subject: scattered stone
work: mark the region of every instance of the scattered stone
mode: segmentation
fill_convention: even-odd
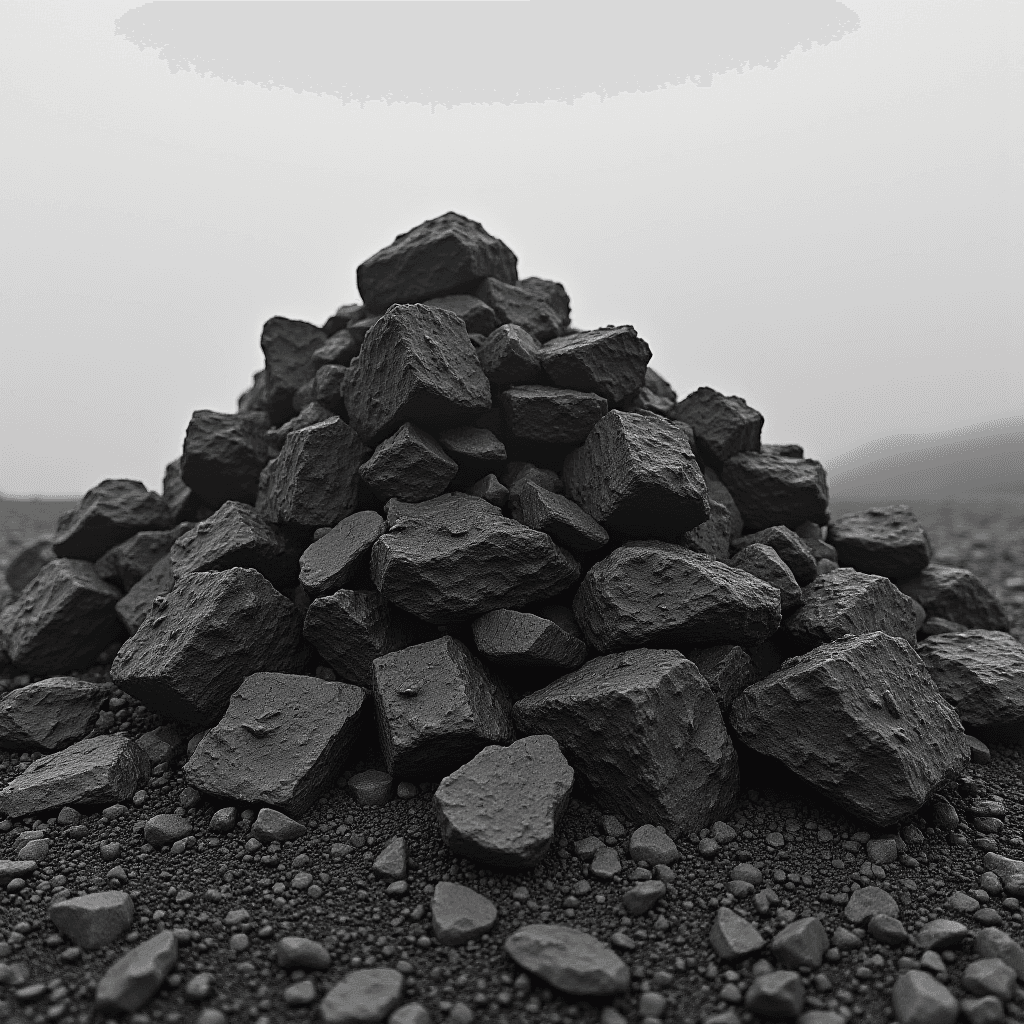
[[[792,922],[776,934],[772,940],[771,949],[776,960],[783,968],[794,970],[805,968],[816,969],[821,966],[826,952],[830,944],[828,935],[820,919],[816,917],[805,917]]]
[[[324,996],[319,1005],[320,1016],[324,1024],[368,1024],[385,1020],[389,1013],[396,1008],[403,998],[404,978],[398,970],[386,968],[367,968],[351,971]]]
[[[897,582],[921,573],[930,562],[931,548],[927,535],[908,506],[894,505],[850,513],[833,520],[828,527],[828,541],[836,550],[840,564],[867,574],[883,576]]]
[[[404,837],[394,837],[383,849],[373,862],[372,871],[376,877],[392,881],[405,879],[407,875],[407,847]]]
[[[948,919],[940,918],[927,922],[918,932],[916,942],[919,947],[925,950],[942,951],[955,948],[961,944],[968,936],[968,929],[962,923]]]
[[[346,788],[360,806],[379,806],[388,802],[392,797],[394,790],[394,780],[390,774],[373,769],[354,774],[347,783]]]
[[[473,639],[478,651],[483,657],[499,666],[526,668],[572,669],[578,667],[586,658],[586,644],[566,631],[555,621],[532,613],[507,609],[498,609],[476,619],[472,624]]]
[[[971,761],[980,764],[987,764],[991,762],[991,752],[988,746],[980,739],[968,733],[966,737],[970,751]]]
[[[629,968],[607,945],[585,932],[561,925],[531,924],[520,928],[507,938],[504,945],[505,952],[524,970],[536,975],[559,991],[573,996],[596,997],[615,995],[628,989],[630,977]]]
[[[676,862],[680,856],[678,848],[669,835],[663,830],[651,825],[644,825],[634,831],[630,838],[629,849],[630,857],[635,861],[643,861],[652,866],[661,864],[670,865]]]
[[[606,398],[588,391],[572,390],[537,384],[524,384],[508,388],[502,395],[500,405],[504,425],[513,438],[547,444],[579,445],[585,440],[593,427],[608,411],[608,402]]]
[[[919,970],[910,970],[900,975],[892,989],[892,1006],[899,1024],[954,1024],[959,1014],[959,1004],[949,990],[930,974]]]
[[[725,961],[732,962],[747,958],[765,947],[765,941],[755,926],[734,911],[726,907],[719,907],[709,935],[709,941],[716,954]]]
[[[909,940],[908,932],[897,918],[884,914],[876,914],[869,920],[867,928],[869,934],[878,941],[890,946],[897,947],[905,945]]]
[[[761,449],[760,436],[764,421],[763,416],[749,407],[743,399],[736,396],[725,396],[708,387],[701,387],[676,404],[671,413],[673,419],[685,422],[693,429],[696,441],[696,451],[700,459],[718,470],[730,456],[746,451],[757,452]]]
[[[890,893],[874,885],[868,885],[854,890],[844,908],[844,916],[855,925],[867,924],[875,915],[883,915],[893,918],[898,918],[899,910],[897,903]]]
[[[254,837],[267,845],[273,842],[284,843],[304,836],[307,832],[306,827],[285,814],[273,808],[265,807],[260,809],[250,831]]]
[[[803,1009],[805,997],[804,984],[798,972],[787,970],[768,971],[756,977],[747,990],[744,1000],[745,1008],[751,1012],[770,1019],[791,1019],[798,1016]]]
[[[968,629],[1008,631],[1009,625],[1005,613],[993,596],[975,575],[966,569],[932,563],[919,574],[900,581],[900,589],[923,606],[929,617],[948,619]]]
[[[644,384],[647,366],[651,356],[650,347],[637,334],[633,327],[626,325],[569,334],[549,342],[542,347],[540,354],[541,367],[548,379],[557,386],[596,393],[615,403],[621,402],[637,393]],[[546,340],[535,335],[539,341]]]
[[[764,453],[742,452],[728,458],[721,468],[721,478],[738,506],[747,531],[758,531],[774,525],[784,525],[793,528],[806,521],[826,522],[828,498],[825,470],[818,461]]]
[[[85,736],[97,718],[107,694],[102,686],[70,677],[56,677],[28,684],[0,696],[0,748],[14,750],[37,750],[50,752],[63,748]]]
[[[431,901],[431,916],[434,935],[438,942],[445,946],[460,946],[489,932],[497,920],[498,910],[494,903],[470,888],[456,883],[441,881],[435,885]]]
[[[215,509],[229,499],[255,505],[259,488],[261,471],[272,455],[258,418],[248,414],[228,414],[198,409],[192,416],[186,432],[181,461],[181,479],[198,499]]]
[[[51,903],[48,912],[50,920],[62,935],[75,945],[85,950],[99,949],[113,942],[129,929],[134,917],[134,904],[128,893],[121,891],[106,891],[83,895]]]
[[[1024,949],[1005,932],[998,927],[982,927],[974,936],[974,954],[984,958],[997,958],[1013,968],[1017,975],[1018,981],[1024,981]]]
[[[154,996],[177,962],[178,952],[178,943],[172,930],[165,930],[142,942],[123,955],[108,968],[96,987],[95,998],[97,1009],[106,1013],[131,1012],[138,1010]]]
[[[667,891],[665,883],[659,880],[646,880],[638,883],[623,893],[622,899],[625,910],[627,914],[634,917],[643,915],[650,911],[665,895]]]
[[[157,814],[146,821],[144,829],[144,834],[146,842],[157,848],[171,845],[176,842],[187,837],[193,833],[192,825],[187,819],[174,814]]]
[[[275,947],[275,958],[279,967],[290,971],[295,969],[321,971],[329,969],[331,962],[331,956],[328,950],[320,943],[305,937],[295,936],[285,936],[278,940]]]

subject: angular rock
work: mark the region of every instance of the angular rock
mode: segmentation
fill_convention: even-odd
[[[850,513],[833,520],[828,527],[828,541],[837,551],[839,563],[869,574],[885,576],[895,581],[903,580],[922,572],[930,562],[931,548],[927,535],[910,508],[904,505],[894,505]]]
[[[275,842],[281,843],[288,842],[306,835],[308,831],[304,825],[277,809],[268,807],[262,807],[252,825],[252,835],[266,845]]]
[[[1024,648],[1010,633],[977,629],[956,633],[948,633],[930,637],[917,650],[940,693],[956,710],[965,728],[982,736],[1019,744],[1024,737]]]
[[[819,917],[805,917],[792,922],[786,926],[773,937],[770,950],[781,967],[796,970],[804,967],[814,969],[821,966],[824,956],[830,945],[829,937]]]
[[[329,364],[318,369],[313,381],[312,392],[312,401],[326,408],[331,412],[339,415],[343,419],[347,419],[347,414],[342,396],[342,391],[348,372],[348,367]]]
[[[604,997],[628,991],[630,976],[629,968],[606,944],[585,932],[561,925],[531,924],[520,928],[507,938],[504,945],[505,952],[524,970],[537,976],[559,991],[573,996]]]
[[[519,286],[533,293],[546,302],[558,315],[563,331],[569,327],[571,310],[569,297],[563,285],[556,281],[535,277],[531,277],[518,281]]]
[[[105,735],[81,740],[58,752],[42,756],[33,762],[0,791],[0,811],[10,817],[23,817],[54,808],[67,806],[109,804],[127,801],[149,778],[149,764],[145,754],[134,742],[122,735]]]
[[[565,459],[563,478],[567,495],[607,529],[629,536],[672,540],[708,519],[710,509],[705,482],[681,426],[658,418],[612,410],[594,426],[583,445]]]
[[[729,508],[709,496],[710,515],[705,522],[684,533],[680,539],[680,543],[689,549],[709,556],[720,561],[728,561],[732,534],[732,526]]]
[[[258,492],[261,472],[271,455],[264,433],[256,419],[248,414],[227,414],[206,410],[194,411],[187,428],[181,460],[181,480],[203,502],[214,508],[230,499],[254,505]]]
[[[729,560],[729,565],[750,574],[778,590],[780,595],[782,614],[787,614],[800,607],[804,599],[803,593],[790,569],[774,549],[765,544],[758,543],[743,547]]]
[[[380,657],[373,664],[373,685],[381,744],[389,773],[402,778],[438,777],[463,765],[490,744],[509,744],[514,738],[509,704],[503,689],[486,667],[457,639],[447,636]]]
[[[443,780],[434,795],[434,805],[444,841],[452,853],[497,868],[516,870],[529,868],[540,862],[550,849],[556,828],[568,804],[574,773],[551,736],[528,736],[507,746],[487,746],[471,760]]]
[[[168,846],[193,834],[192,824],[186,819],[175,814],[166,813],[155,815],[147,820],[144,827],[144,837],[147,843],[155,847]]]
[[[147,755],[151,765],[168,764],[176,764],[185,752],[188,737],[175,725],[164,725],[148,731],[137,738],[136,742]]]
[[[598,550],[608,544],[609,538],[607,531],[577,505],[563,495],[554,493],[531,480],[526,480],[516,486],[518,520],[532,529],[547,533],[558,543],[575,553],[588,553]]]
[[[806,521],[821,523],[827,521],[828,492],[825,469],[816,461],[762,453],[742,452],[728,458],[721,468],[721,479],[735,501],[747,530],[756,531],[775,525],[794,527]]]
[[[805,997],[804,983],[799,973],[795,971],[778,970],[766,972],[757,976],[748,988],[744,998],[744,1005],[747,1010],[761,1017],[786,1020],[798,1017],[803,1009]]]
[[[639,337],[633,327],[626,325],[569,334],[551,341],[542,348],[540,356],[542,370],[548,379],[557,386],[596,393],[616,404],[637,393],[644,384],[647,365],[651,357],[651,350],[645,341]]]
[[[361,511],[345,518],[326,534],[307,547],[300,559],[299,581],[311,596],[318,597],[330,594],[344,587],[368,569],[370,551],[376,540],[386,532],[384,521],[375,511]]]
[[[203,792],[229,800],[272,807],[290,816],[301,816],[333,780],[360,733],[366,690],[346,683],[327,682],[316,677],[279,673],[259,672],[247,677],[233,694],[223,718],[205,734],[183,769],[188,782]]]
[[[779,590],[747,573],[678,546],[659,542],[635,542],[620,547],[590,569],[578,589],[572,608],[590,646],[601,652],[644,646],[685,647],[695,644],[756,644],[776,632],[782,619]]]
[[[506,452],[504,444],[491,431],[480,427],[467,426],[443,429],[438,435],[438,441],[443,449],[458,465],[463,472],[475,476],[492,470],[499,469],[506,460]]]
[[[578,445],[584,442],[593,427],[608,411],[608,401],[599,395],[583,391],[563,389],[539,384],[524,384],[508,388],[501,396],[500,406],[505,427],[514,438],[545,443]]]
[[[53,561],[56,556],[50,538],[43,538],[24,545],[14,556],[6,567],[4,577],[12,593],[16,596],[22,592],[48,562]]]
[[[526,330],[510,323],[499,327],[489,334],[477,353],[482,368],[492,386],[499,387],[534,383],[542,378],[540,364],[540,345]]]
[[[103,579],[127,593],[162,559],[168,555],[176,541],[193,527],[190,523],[180,523],[172,529],[161,531],[143,531],[107,551],[95,564],[96,572]]]
[[[753,661],[743,648],[735,645],[720,645],[715,647],[700,648],[690,651],[689,658],[712,687],[723,713],[727,712],[738,695],[759,677]]]
[[[511,324],[523,329],[539,342],[545,342],[561,333],[562,325],[560,316],[535,290],[523,288],[517,284],[511,284],[492,278],[487,278],[476,289],[475,295],[492,308],[499,324]]]
[[[877,886],[868,885],[854,891],[844,908],[844,916],[855,925],[867,924],[873,916],[881,915],[892,917],[898,917],[899,911],[898,905],[892,895]]]
[[[464,491],[472,496],[481,498],[500,509],[504,509],[509,497],[509,490],[501,483],[496,475],[492,473],[482,478]]]
[[[108,692],[97,684],[68,677],[55,677],[26,685],[0,696],[0,748],[12,750],[36,750],[50,752],[60,749],[82,738],[94,723]]]
[[[651,825],[644,825],[634,831],[630,838],[629,849],[630,857],[635,861],[643,861],[652,866],[660,864],[670,865],[679,859],[680,853],[675,843],[666,832]]]
[[[376,877],[392,881],[406,879],[408,869],[407,846],[404,837],[393,837],[373,861],[371,870]]]
[[[937,788],[962,768],[968,757],[966,741],[956,715],[941,697],[911,646],[880,631],[828,643],[801,657],[787,661],[779,671],[745,689],[732,705],[729,723],[745,745],[774,758],[853,815],[879,827],[887,827],[920,809]]]
[[[412,502],[422,502],[441,494],[456,475],[458,466],[433,437],[415,424],[403,423],[393,435],[380,443],[371,456],[359,469],[360,476],[382,502],[386,502],[392,498]]]
[[[490,387],[462,321],[450,313],[421,305],[400,305],[389,309],[367,334],[358,359],[352,363],[343,394],[351,424],[368,443],[376,445],[408,420],[429,429],[470,423],[491,406]]]
[[[330,420],[338,414],[317,401],[308,401],[294,417],[280,426],[267,430],[265,435],[270,457],[275,458],[280,455],[289,436],[295,432]]]
[[[850,568],[843,568],[815,579],[803,592],[803,606],[785,619],[782,629],[785,636],[798,651],[805,651],[848,635],[856,635],[878,631],[906,640],[912,646],[916,640],[916,621],[912,602],[884,577],[867,575]]]
[[[106,1013],[131,1012],[138,1010],[153,997],[177,962],[178,944],[173,932],[169,929],[157,933],[125,953],[107,970],[96,987],[95,998],[97,1009]]]
[[[348,972],[343,979],[331,988],[321,1001],[319,1006],[320,1018],[325,1024],[371,1024],[375,1022],[383,1022],[402,1000],[404,985],[404,977],[398,970],[385,968],[366,968]]]
[[[353,797],[360,806],[379,806],[385,804],[391,800],[394,794],[394,779],[390,774],[373,769],[354,774],[346,783],[346,789]]]
[[[739,538],[734,544],[735,548],[742,550],[752,544],[763,544],[772,548],[787,566],[800,586],[805,586],[811,583],[817,575],[817,564],[815,556],[807,544],[797,533],[785,526],[774,526]]]
[[[1016,971],[1018,982],[1024,981],[1024,949],[1009,935],[1004,931],[996,927],[984,927],[975,934],[973,952],[977,955],[984,958],[998,958]]]
[[[483,301],[475,296],[462,294],[453,294],[437,298],[426,299],[423,304],[450,312],[462,319],[469,334],[489,335],[499,326],[499,321],[493,309]]]
[[[930,973],[917,969],[907,971],[899,976],[892,990],[892,1004],[894,1013],[899,1024],[955,1024],[960,1012],[958,1001],[947,988]]]
[[[234,568],[219,572],[201,572],[185,576],[165,598],[159,599],[135,635],[123,645],[111,669],[111,679],[123,690],[166,718],[199,728],[217,721],[245,677],[256,671],[303,671],[308,657],[302,637],[302,621],[294,605],[254,569]]]
[[[376,542],[371,553],[371,572],[376,587],[387,600],[429,623],[440,624],[471,618],[500,607],[517,607],[555,596],[576,582],[580,569],[571,555],[556,546],[549,536],[506,518],[487,501],[462,494],[449,494],[413,507],[392,525],[390,531]]]
[[[134,904],[128,893],[121,891],[104,891],[70,898],[51,903],[48,912],[51,922],[72,944],[86,950],[99,949],[115,941],[131,926],[134,915]]]
[[[703,472],[710,501],[717,502],[726,507],[729,513],[730,531],[730,539],[737,539],[742,535],[744,528],[742,516],[735,501],[717,474],[710,467],[704,466]]]
[[[472,623],[473,638],[478,651],[484,658],[502,667],[519,668],[570,669],[578,667],[586,657],[586,645],[554,621],[536,614],[508,609],[499,609],[482,615]]]
[[[431,914],[434,936],[442,946],[460,946],[489,932],[497,920],[498,910],[494,903],[470,888],[456,883],[441,881],[435,885],[431,900]]]
[[[309,323],[274,316],[264,324],[260,344],[265,357],[265,374],[264,381],[266,410],[275,426],[284,423],[293,416],[293,399],[297,391],[314,378],[317,367],[313,354],[326,342],[327,337],[322,330]]]
[[[36,675],[52,675],[90,667],[104,649],[124,636],[124,631],[115,609],[121,595],[116,588],[101,580],[89,562],[58,557],[44,566],[16,600],[0,611],[0,645],[18,668]]]
[[[738,762],[714,694],[694,666],[676,651],[641,649],[592,659],[578,670],[517,701],[512,712],[519,733],[552,735],[589,785],[598,804],[611,813],[664,826],[670,836],[699,829],[730,812],[739,790]]]
[[[676,404],[671,414],[673,419],[685,422],[692,427],[696,441],[696,453],[701,460],[719,471],[728,458],[741,452],[759,452],[761,448],[760,438],[764,420],[762,415],[747,405],[745,401],[737,396],[726,396],[708,387],[701,387]]]
[[[709,935],[709,941],[716,954],[722,959],[731,962],[741,960],[761,950],[766,943],[755,926],[731,909],[723,907],[719,909]]]
[[[980,629],[1008,631],[1009,625],[1006,615],[996,599],[973,573],[966,569],[932,563],[919,574],[900,581],[899,586],[902,591],[920,603],[930,617],[944,618],[960,624],[967,629]]]
[[[175,584],[174,573],[168,556],[158,562],[126,595],[117,602],[115,609],[118,618],[129,634],[134,635],[152,609],[157,598],[166,596],[173,588]]]
[[[392,243],[360,264],[356,271],[358,290],[367,310],[382,312],[394,303],[416,302],[438,296],[471,293],[485,277],[515,284],[517,280],[517,261],[513,252],[501,241],[488,234],[481,224],[453,212],[448,212],[396,237]]]
[[[628,915],[634,917],[643,915],[650,911],[666,894],[667,888],[664,882],[654,879],[638,882],[622,894],[623,907]]]
[[[959,946],[969,934],[966,926],[959,922],[940,918],[928,922],[919,931],[916,938],[916,943],[921,949],[941,951]]]

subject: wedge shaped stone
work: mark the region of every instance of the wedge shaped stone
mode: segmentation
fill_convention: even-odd
[[[946,619],[970,629],[1009,631],[1009,623],[1005,613],[995,598],[970,570],[932,563],[918,574],[900,581],[899,588],[923,606],[929,617]]]
[[[833,520],[828,527],[828,541],[837,551],[840,564],[871,574],[885,576],[895,581],[906,579],[923,571],[931,559],[931,547],[927,535],[910,508],[904,505],[893,505],[850,513]]]
[[[265,357],[265,372],[264,377],[265,407],[273,423],[278,426],[291,418],[295,411],[293,400],[296,392],[313,380],[318,367],[313,354],[327,341],[327,337],[321,329],[312,324],[283,317],[273,317],[264,324],[260,344]]]
[[[570,326],[571,310],[570,300],[565,288],[561,283],[552,280],[534,277],[519,280],[519,286],[538,295],[558,314],[563,330]]]
[[[174,576],[169,557],[165,557],[158,562],[115,606],[117,616],[129,634],[134,634],[152,609],[155,600],[168,594],[173,588],[175,583]]]
[[[736,502],[747,530],[756,531],[775,525],[784,525],[793,528],[806,521],[821,523],[826,521],[828,493],[825,471],[821,464],[813,460],[789,457],[762,452],[742,452],[727,459],[721,468],[721,479]]]
[[[540,356],[542,369],[547,378],[557,386],[598,393],[614,403],[621,402],[638,392],[644,385],[647,365],[651,357],[651,350],[645,341],[639,337],[633,327],[626,325],[564,335],[543,346]]]
[[[201,501],[215,509],[229,499],[254,505],[258,493],[261,471],[272,455],[258,417],[246,414],[228,414],[198,409],[191,417],[186,433],[181,461],[181,480]]]
[[[738,695],[758,678],[757,670],[751,658],[742,647],[735,645],[720,645],[711,647],[700,648],[690,651],[688,656],[711,686],[717,697],[721,708],[726,713]]]
[[[531,480],[525,480],[516,488],[518,519],[528,527],[547,533],[557,542],[575,553],[586,553],[598,550],[609,543],[608,532],[574,502],[564,496],[550,491]]]
[[[443,449],[458,465],[461,470],[472,475],[485,474],[489,471],[500,469],[506,460],[506,450],[504,445],[492,431],[481,427],[465,426],[448,428],[440,431],[437,439]]]
[[[95,564],[96,572],[103,579],[127,593],[162,559],[168,555],[175,542],[192,528],[191,523],[180,523],[172,529],[160,531],[143,531],[107,551]]]
[[[0,696],[0,748],[12,750],[36,750],[50,752],[63,748],[83,737],[95,721],[109,692],[102,686],[71,677],[56,677],[31,683]]]
[[[305,549],[300,559],[299,581],[310,595],[317,597],[329,594],[344,587],[368,568],[370,551],[373,544],[386,530],[383,519],[374,511],[361,511],[345,518],[326,534]]]
[[[797,608],[803,603],[803,593],[790,569],[773,548],[763,544],[754,544],[741,548],[730,560],[728,565],[746,572],[776,588],[780,594],[782,611],[785,615]]]
[[[512,436],[519,439],[549,443],[579,445],[585,440],[593,427],[608,411],[608,401],[601,396],[590,392],[572,390],[539,384],[524,384],[508,388],[501,396],[500,406],[505,427]]]
[[[478,352],[479,361],[484,372],[491,384],[498,387],[533,383],[539,381],[543,375],[540,366],[540,346],[532,336],[522,328],[510,323],[501,326],[489,334]]]
[[[448,311],[462,319],[469,334],[488,335],[498,327],[499,321],[494,310],[483,301],[475,296],[463,294],[453,294],[437,298],[426,299],[423,304]]]
[[[588,933],[562,925],[530,924],[520,928],[509,936],[504,945],[505,952],[524,970],[537,976],[559,991],[573,996],[605,997],[628,991],[630,977],[629,967],[606,944]]]
[[[518,668],[571,669],[579,666],[586,657],[586,644],[551,619],[527,612],[507,609],[499,609],[482,615],[472,623],[474,643],[482,656],[496,665]]]
[[[475,295],[493,309],[499,324],[513,324],[525,330],[540,343],[556,337],[560,333],[562,325],[560,316],[536,290],[530,289],[489,277],[478,286]]]
[[[817,576],[817,567],[815,555],[807,544],[797,533],[785,526],[773,526],[739,538],[733,544],[734,549],[741,550],[753,544],[763,544],[769,546],[776,552],[792,573],[797,583],[801,586],[809,585]]]
[[[458,465],[442,448],[437,440],[420,427],[406,422],[391,436],[382,441],[359,470],[361,477],[383,503],[395,497],[402,501],[421,502],[437,496],[445,490],[458,471]]]
[[[134,916],[134,904],[128,893],[121,891],[103,891],[70,898],[51,903],[48,912],[51,922],[72,944],[86,950],[99,949],[113,942],[130,927]]]
[[[4,576],[12,594],[17,595],[30,583],[44,566],[56,557],[50,538],[42,538],[22,546],[12,558],[5,569]]]
[[[136,945],[114,962],[99,981],[95,993],[96,1006],[101,1011],[111,1013],[137,1011],[153,997],[176,964],[178,956],[178,944],[172,930],[167,929]]]
[[[719,470],[725,460],[736,454],[748,451],[757,452],[761,449],[760,437],[765,418],[738,396],[726,396],[709,387],[701,387],[677,403],[672,412],[672,418],[685,422],[692,427],[696,441],[696,452],[702,461]]]

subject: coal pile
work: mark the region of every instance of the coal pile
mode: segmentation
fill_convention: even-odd
[[[717,845],[741,793],[768,764],[873,829],[893,832],[939,801],[990,741],[1024,741],[1024,653],[996,600],[970,571],[934,564],[925,530],[902,505],[831,518],[825,469],[795,444],[762,444],[763,417],[742,399],[702,386],[681,398],[649,365],[652,349],[631,325],[575,328],[566,288],[554,281],[518,277],[516,255],[480,225],[452,212],[408,231],[357,268],[361,304],[342,306],[321,326],[274,316],[260,338],[266,363],[232,413],[196,410],[159,496],[135,480],[103,480],[62,518],[50,548],[33,545],[7,571],[13,598],[0,614],[0,669],[22,682],[0,699],[0,747],[44,753],[0,791],[0,815],[31,820],[53,810],[129,801],[156,765],[183,759],[185,778],[228,833],[241,806],[257,811],[250,842],[286,842],[304,834],[303,816],[341,780],[361,803],[381,802],[398,786],[433,794],[434,829],[454,855],[499,873],[529,870],[551,855],[571,793],[634,827],[635,859],[647,873],[623,898],[629,914],[645,914],[666,895],[666,881],[646,868],[673,863],[683,842]],[[536,921],[508,936],[507,959],[569,996],[607,998],[629,990],[630,971],[610,947],[582,930]],[[746,1009],[766,1017],[794,1017],[803,1003],[802,957],[820,964],[830,941],[817,917],[775,937],[777,967],[747,988]],[[348,973],[319,1003],[322,1020],[426,1020],[403,1008],[403,977],[388,968],[361,968]],[[175,963],[178,947],[158,933],[112,966],[95,993],[103,1012],[135,1011],[151,998]],[[106,691],[76,678],[101,665],[114,685],[160,718],[147,743],[92,735]],[[480,936],[494,926],[495,907],[474,891],[446,882],[437,935]],[[901,1020],[939,1021],[948,991],[934,976],[904,974],[894,1003]],[[744,915],[721,909],[709,941],[726,963],[757,953],[766,942]],[[115,899],[61,909],[60,921],[110,921],[111,943],[131,922],[131,909]],[[405,840],[373,868],[390,885],[405,884]],[[589,854],[593,876],[617,874],[618,854],[600,841]],[[182,842],[192,833],[152,818],[152,846]],[[895,921],[883,905],[856,921]],[[383,770],[351,774],[369,756]]]

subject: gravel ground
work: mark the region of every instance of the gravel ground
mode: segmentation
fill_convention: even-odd
[[[979,840],[1009,856],[1024,857],[1024,786],[1018,749],[994,748],[991,763],[971,765],[971,776],[948,794],[963,823],[970,821],[966,805],[977,796],[1003,797],[1009,812],[999,836],[982,836],[965,823],[949,833],[921,816],[900,859],[879,867],[866,857],[867,831],[794,781],[759,761],[744,761],[744,780],[757,779],[758,790],[746,789],[718,843],[697,844],[709,834],[680,838],[681,859],[666,873],[667,895],[647,914],[630,918],[621,903],[623,891],[650,872],[628,860],[628,837],[585,802],[572,800],[555,850],[537,869],[503,876],[452,857],[440,843],[428,790],[375,807],[361,807],[340,784],[304,819],[308,836],[266,849],[249,835],[246,821],[225,837],[208,828],[214,806],[187,789],[180,771],[158,776],[121,812],[90,813],[72,828],[43,821],[52,843],[48,858],[23,889],[0,893],[0,1021],[100,1021],[92,1006],[92,991],[107,967],[129,946],[165,927],[173,928],[181,943],[178,964],[161,991],[131,1022],[197,1020],[204,1009],[214,1008],[233,1022],[315,1020],[318,998],[354,966],[392,966],[405,974],[407,999],[423,1002],[433,1021],[638,1021],[646,1017],[696,1022],[737,1005],[740,1019],[754,1019],[742,1008],[743,992],[763,966],[755,956],[732,968],[715,956],[706,940],[718,906],[740,906],[768,937],[799,916],[819,915],[829,932],[844,925],[858,935],[859,949],[830,948],[820,969],[806,971],[807,1008],[831,1009],[862,1022],[891,1018],[890,992],[899,970],[920,960],[913,944],[884,945],[846,921],[842,910],[853,885],[875,884],[892,892],[911,936],[926,920],[948,916],[973,928],[996,923],[1020,942],[1024,923],[1019,903],[984,878]],[[933,541],[936,560],[970,567],[1003,599],[1019,639],[1024,637],[1024,501],[917,507]],[[505,938],[519,926],[533,921],[572,924],[612,943],[633,972],[631,991],[609,1004],[571,1000],[521,973],[501,949]],[[85,953],[62,938],[46,917],[55,890],[77,894],[118,887],[128,890],[135,904],[134,930],[103,950]],[[433,939],[430,891],[439,880],[459,881],[498,904],[499,920],[491,933],[458,949],[444,948]],[[288,934],[318,939],[331,952],[332,965],[324,972],[288,972],[276,966],[275,942]],[[410,852],[407,892],[390,896],[370,867],[375,856],[393,836],[405,836]],[[140,832],[145,820],[162,811],[186,816],[195,831],[181,852],[151,849]],[[594,834],[619,848],[624,870],[614,881],[599,882],[573,850],[576,841]],[[160,723],[130,697],[112,696],[96,730],[137,735]],[[943,953],[950,988],[961,997],[960,976],[971,957],[969,940],[961,950]],[[745,862],[764,876],[746,896],[729,893],[730,872]],[[0,823],[0,857],[10,857],[13,836],[34,823]],[[28,755],[0,754],[0,786],[8,781]],[[5,520],[1,536],[27,539],[22,526]],[[358,768],[378,765],[370,739]],[[1009,1015],[1024,1020],[1024,997],[1007,1005]],[[204,1024],[223,1019],[207,1011]],[[194,979],[209,972],[209,986]]]

